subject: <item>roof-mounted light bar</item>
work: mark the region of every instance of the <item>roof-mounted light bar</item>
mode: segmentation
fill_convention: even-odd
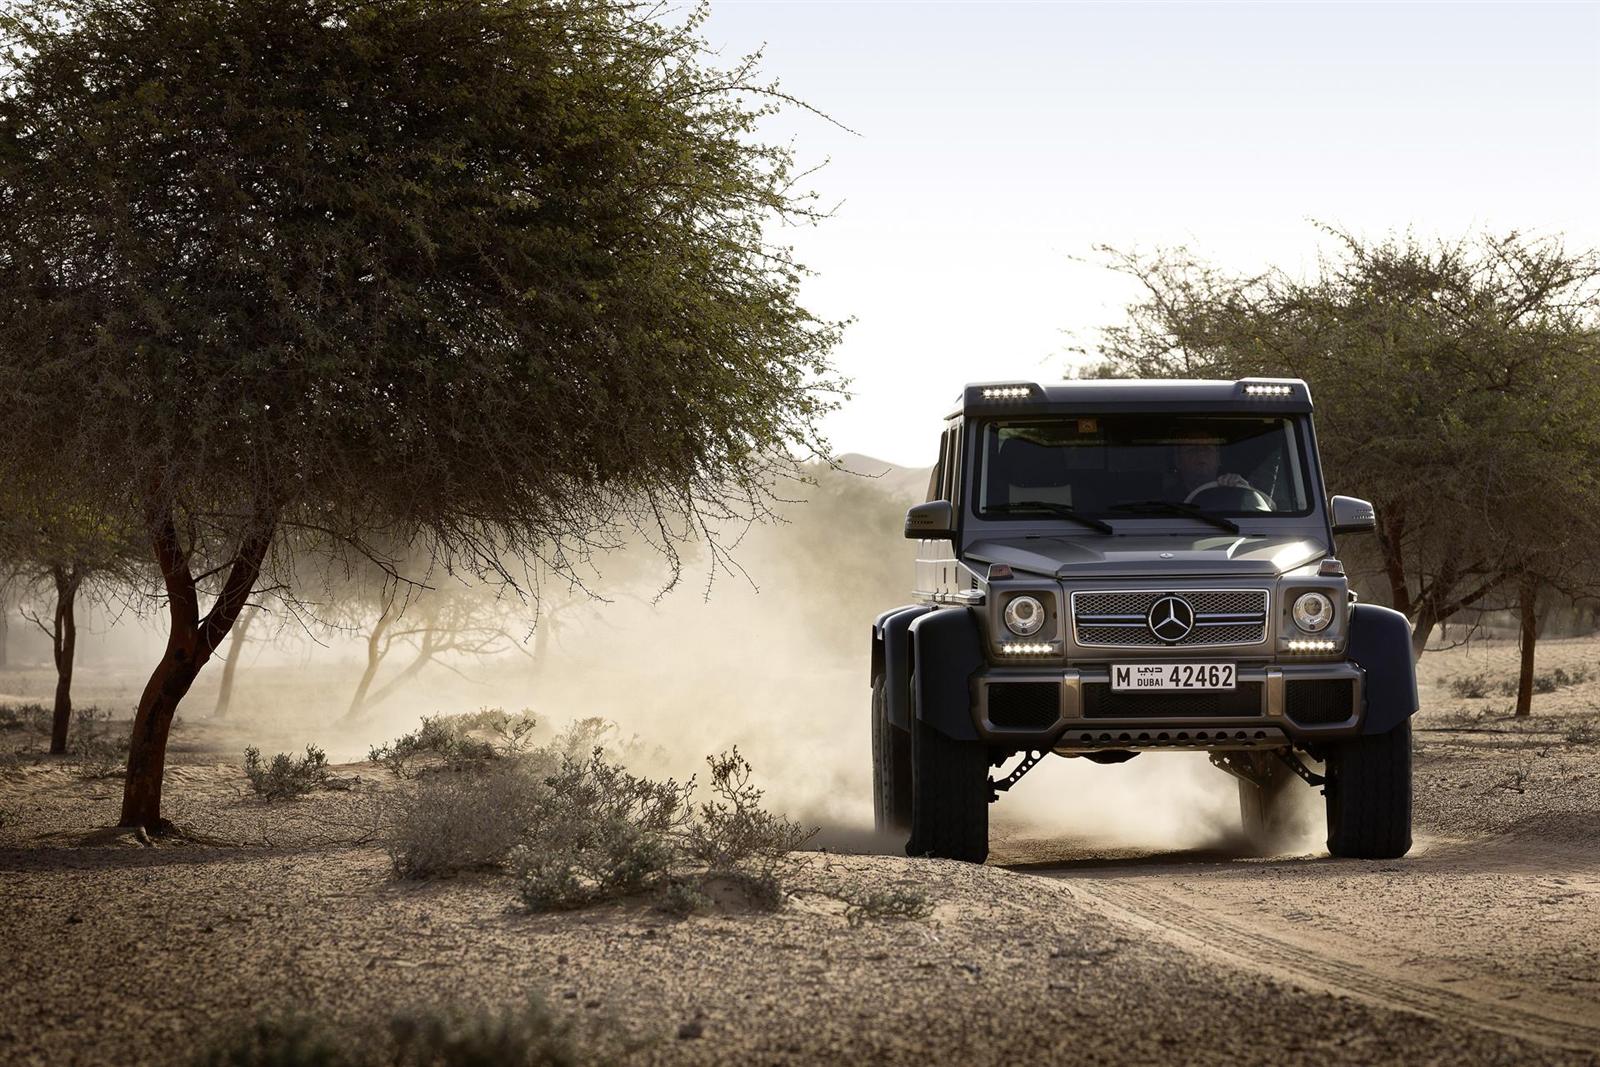
[[[1032,394],[1032,387],[1028,385],[985,386],[982,390],[982,397],[986,400],[1007,400],[1024,399]]]
[[[1244,385],[1244,391],[1248,396],[1277,397],[1290,396],[1293,392],[1293,387],[1286,385],[1253,383]]]

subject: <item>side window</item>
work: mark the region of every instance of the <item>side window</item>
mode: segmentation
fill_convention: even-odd
[[[947,470],[948,444],[949,435],[947,430],[941,437],[940,444],[940,455],[931,472],[928,499],[930,501],[945,499],[945,475]]]
[[[963,437],[961,425],[957,424],[951,432],[951,445],[949,465],[950,477],[949,493],[947,497],[953,504],[958,515],[963,486],[963,455],[962,451]]]

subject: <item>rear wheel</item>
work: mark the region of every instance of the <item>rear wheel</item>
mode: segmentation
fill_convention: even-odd
[[[906,851],[911,855],[924,855],[982,864],[988,853],[989,758],[986,747],[980,742],[954,741],[913,716],[912,725],[912,835]]]
[[[1331,746],[1327,758],[1326,809],[1329,853],[1337,857],[1383,859],[1403,856],[1412,846],[1412,771],[1411,728],[1409,720],[1385,734],[1357,737]]]
[[[885,680],[879,675],[874,677],[872,687],[872,729],[873,789],[875,828],[880,834],[890,834],[905,838],[910,832],[912,809],[911,765],[911,739],[909,733],[893,725],[888,718]]]

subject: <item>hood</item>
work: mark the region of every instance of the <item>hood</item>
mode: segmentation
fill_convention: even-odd
[[[1217,575],[1274,577],[1327,555],[1327,546],[1322,540],[1301,535],[1276,535],[1233,534],[1220,531],[1213,535],[1167,534],[1098,537],[1034,536],[1011,539],[987,539],[971,544],[963,555],[971,561],[1008,564],[1016,570],[1062,578]]]

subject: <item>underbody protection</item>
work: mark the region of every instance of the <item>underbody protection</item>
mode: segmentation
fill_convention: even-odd
[[[1372,505],[1349,497],[1325,497],[1307,385],[1293,378],[1238,381],[1082,381],[1047,387],[1029,383],[972,384],[948,418],[925,502],[907,513],[906,536],[919,541],[913,604],[885,613],[873,623],[872,671],[875,804],[880,830],[906,834],[909,852],[981,861],[987,853],[987,806],[1047,753],[1113,764],[1156,749],[1204,750],[1239,782],[1242,819],[1251,836],[1269,849],[1290,788],[1320,787],[1327,794],[1328,846],[1334,855],[1393,857],[1410,849],[1410,716],[1418,707],[1408,624],[1398,612],[1358,602],[1336,553],[1336,537],[1375,528]]]

